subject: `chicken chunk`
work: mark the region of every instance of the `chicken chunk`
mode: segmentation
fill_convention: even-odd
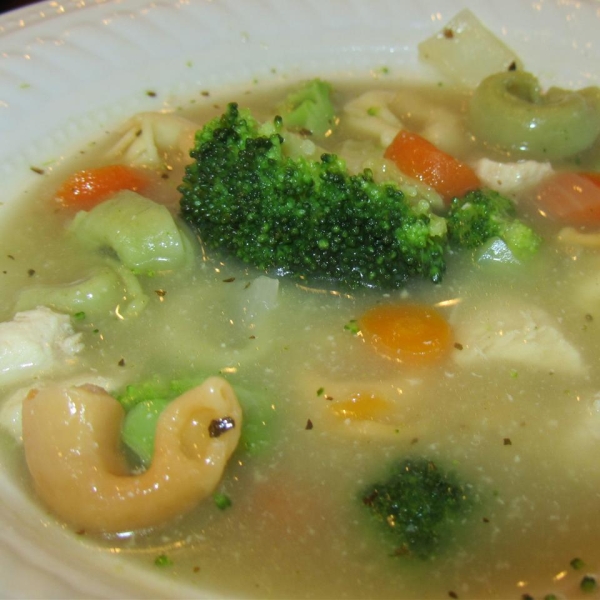
[[[74,332],[69,315],[54,312],[45,306],[31,310],[17,313],[12,320],[0,323],[0,387],[21,382],[66,366],[83,348],[80,334]]]
[[[568,341],[561,331],[557,319],[538,307],[525,305],[515,308],[514,303],[506,300],[470,311],[465,307],[458,307],[452,317],[456,339],[460,342],[462,350],[454,354],[457,364],[466,367],[472,367],[483,362],[502,362],[516,367],[521,366],[568,374],[585,374],[586,367],[578,349]]]
[[[530,160],[508,163],[494,161],[487,158],[482,158],[475,163],[474,168],[480,180],[488,187],[496,191],[503,193],[511,193],[534,186],[547,176],[553,173],[553,169],[549,163]]]

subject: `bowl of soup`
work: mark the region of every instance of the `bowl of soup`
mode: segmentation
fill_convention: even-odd
[[[264,1],[158,2],[129,0],[91,4],[44,2],[3,15],[0,20],[2,158],[0,368],[0,572],[5,597],[344,598],[592,598],[600,568],[597,519],[600,398],[597,365],[600,311],[600,49],[595,41],[600,15],[594,3],[465,3]],[[237,151],[248,130],[262,142]]]

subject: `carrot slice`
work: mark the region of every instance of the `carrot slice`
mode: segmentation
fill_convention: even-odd
[[[434,362],[444,356],[452,345],[452,331],[450,326],[440,313],[428,306],[417,304],[389,304],[375,307],[366,312],[359,320],[360,330],[365,340],[380,354],[392,360],[414,364],[425,364]]]
[[[390,403],[375,394],[370,394],[354,393],[349,398],[327,404],[339,419],[356,421],[365,420],[376,420],[390,413]]]
[[[536,191],[536,200],[540,213],[548,217],[572,226],[600,226],[600,173],[560,172],[543,181]]]
[[[92,208],[120,190],[140,191],[149,184],[147,178],[139,169],[119,164],[82,170],[73,174],[65,180],[57,192],[56,197],[64,206],[87,210]]]
[[[384,152],[384,157],[393,161],[404,174],[420,180],[434,188],[443,198],[447,202],[481,186],[478,176],[469,166],[446,153],[418,134],[405,130],[401,130]]]

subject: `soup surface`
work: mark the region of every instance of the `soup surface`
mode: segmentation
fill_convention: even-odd
[[[178,213],[185,154],[175,147],[154,171],[144,196],[169,208],[186,237],[193,259],[182,268],[135,275],[148,304],[137,314],[75,315],[71,320],[84,348],[65,367],[26,384],[88,377],[118,395],[130,384],[221,376],[260,400],[260,444],[250,450],[241,443],[227,466],[217,491],[228,505],[219,507],[212,495],[164,527],[105,536],[65,530],[82,544],[120,552],[120,560],[140,563],[170,578],[230,596],[266,598],[540,598],[550,594],[579,597],[582,580],[600,566],[597,452],[600,438],[599,337],[600,257],[596,249],[560,240],[563,224],[538,214],[531,186],[514,191],[519,217],[544,238],[537,255],[515,264],[483,259],[474,251],[451,252],[443,282],[411,281],[402,290],[348,289],[327,281],[303,280],[260,271],[218,251],[203,248]],[[76,212],[56,202],[57,191],[69,173],[114,162],[113,149],[124,133],[112,130],[71,160],[41,177],[40,186],[29,191],[2,235],[0,259],[3,285],[2,319],[9,322],[17,310],[28,310],[32,290],[79,281],[106,261],[106,255],[68,234]],[[426,559],[400,553],[372,518],[364,501],[364,489],[385,477],[392,465],[408,459],[424,459],[457,474],[472,500],[471,509],[453,523],[434,554]],[[468,93],[437,86],[418,86],[382,78],[363,82],[332,81],[340,125],[321,143],[326,150],[343,156],[354,170],[370,165],[382,178],[399,176],[390,165],[382,166],[379,139],[344,123],[344,106],[369,91],[390,99],[389,107],[405,127],[423,133],[438,125],[441,113],[448,128],[447,147],[462,161],[475,165],[486,153],[464,126]],[[434,308],[451,326],[451,350],[432,364],[418,365],[383,357],[353,325],[372,307],[409,302]],[[206,97],[179,116],[201,126],[234,99],[260,119],[269,119],[289,90],[284,88],[240,90],[236,97]],[[20,443],[4,432],[3,445],[16,478],[34,494]],[[6,384],[1,391],[7,400],[26,385],[22,382]],[[419,183],[402,178],[404,189],[418,189]],[[553,164],[554,170],[573,169],[569,164]]]

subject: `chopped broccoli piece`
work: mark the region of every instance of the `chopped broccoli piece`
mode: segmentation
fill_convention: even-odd
[[[290,93],[279,108],[279,112],[286,127],[290,129],[309,133],[322,138],[334,126],[335,112],[331,97],[332,88],[329,83],[318,79],[314,79],[305,83],[301,88]]]
[[[122,393],[117,395],[117,399],[121,404],[127,413],[130,411],[139,403],[156,400],[170,400],[175,398],[180,392],[172,388],[172,382],[159,377],[152,377],[154,378],[137,383],[127,385]],[[195,380],[195,384],[199,384],[204,379]],[[190,385],[187,390],[194,386]]]
[[[196,135],[195,147],[190,153],[194,161],[189,165],[179,189],[182,195],[180,205],[182,217],[196,229],[206,247],[227,249],[243,261],[265,270],[274,270],[278,273],[327,278],[352,287],[363,286],[393,288],[401,287],[411,278],[417,276],[440,282],[445,269],[445,233],[440,235],[439,218],[432,215],[424,202],[414,208],[394,183],[377,184],[368,170],[356,175],[350,175],[344,162],[335,155],[324,153],[318,161],[287,157],[285,151],[285,132],[280,119],[275,118],[275,131],[266,135],[248,110],[240,110],[236,103],[230,103],[224,115],[209,122]]]
[[[213,499],[216,505],[220,510],[224,510],[232,506],[232,502],[230,497],[226,494],[222,492],[218,492],[213,495]]]
[[[448,238],[450,243],[463,248],[477,248],[493,238],[499,238],[503,240],[511,252],[517,259],[526,257],[535,253],[540,246],[541,238],[529,227],[515,218],[516,212],[515,206],[510,199],[491,189],[479,189],[468,193],[464,197],[452,199],[447,219]]]
[[[142,466],[146,468],[150,465],[154,451],[154,442],[156,426],[159,416],[168,404],[170,400],[164,399],[153,399],[143,401],[136,404],[126,415],[121,428],[121,438],[123,442],[134,454],[139,460]]]
[[[273,444],[276,416],[270,397],[267,393],[261,393],[255,390],[250,390],[236,385],[234,388],[239,401],[243,409],[244,418],[239,445],[249,456],[259,455]]]
[[[438,549],[450,524],[458,522],[458,517],[466,513],[472,505],[472,500],[466,486],[458,481],[454,475],[439,468],[434,462],[421,458],[405,460],[394,467],[386,480],[369,486],[362,494],[363,503],[368,508],[372,515],[389,533],[395,544],[395,554],[406,554],[423,559],[431,557]]]
[[[154,442],[157,422],[162,412],[172,400],[189,390],[199,385],[207,378],[208,373],[187,378],[170,380],[158,377],[126,386],[125,391],[116,397],[124,408],[126,413],[121,432],[121,440],[132,454],[131,458],[134,465],[146,468],[150,466],[154,450]],[[274,436],[274,423],[276,415],[268,395],[232,384],[244,414],[241,436],[239,446],[247,455],[252,456],[259,454],[271,446]]]

